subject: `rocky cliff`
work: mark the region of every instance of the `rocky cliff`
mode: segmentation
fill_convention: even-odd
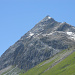
[[[8,48],[0,58],[0,70],[9,66],[12,65],[16,66],[16,65],[20,68],[26,70],[26,71],[31,68],[43,61],[49,58],[62,50],[67,49],[67,48],[72,46],[73,44],[74,46],[75,40],[75,27],[74,27],[70,25],[65,22],[63,23],[55,21],[54,19],[48,16],[47,16],[37,24],[29,31],[18,40],[15,44]]]

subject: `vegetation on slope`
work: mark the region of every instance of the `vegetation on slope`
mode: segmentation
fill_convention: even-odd
[[[50,75],[75,75],[75,52],[73,53],[62,61],[49,70],[41,74],[42,75],[47,75],[45,74]]]
[[[22,75],[75,75],[75,54],[74,50],[63,50],[63,51],[57,54],[48,60],[45,61],[36,66],[25,73],[19,74]]]
[[[8,69],[3,73],[0,75],[75,75],[75,50],[71,48],[72,49],[67,49],[60,52],[49,59],[46,60],[34,67],[26,72],[24,72],[24,71],[19,69],[16,65],[16,67],[13,66]]]

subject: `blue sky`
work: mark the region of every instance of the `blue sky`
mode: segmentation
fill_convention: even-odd
[[[45,16],[50,15],[50,17],[54,18],[56,21],[61,22],[66,22],[74,26],[75,26],[75,0],[0,0],[0,57],[5,51],[6,50],[18,40],[28,31],[32,28],[35,27],[33,26],[45,17]]]

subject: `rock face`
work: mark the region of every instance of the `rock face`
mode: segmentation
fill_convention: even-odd
[[[15,44],[8,48],[5,52],[0,58],[0,70],[8,66],[12,65],[16,66],[16,65],[20,68],[26,70],[26,71],[31,68],[43,61],[49,58],[55,54],[61,51],[62,50],[66,49],[75,43],[75,27],[74,27],[70,25],[65,22],[63,23],[57,22],[52,18],[48,16],[47,16],[37,24],[28,32],[23,36],[22,36],[20,40],[18,40]]]

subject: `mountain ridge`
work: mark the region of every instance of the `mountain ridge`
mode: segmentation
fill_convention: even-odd
[[[66,22],[62,23],[56,21],[52,18],[48,16],[45,17],[45,18],[38,23],[29,31],[24,35],[13,45],[6,50],[0,58],[0,70],[7,67],[11,65],[15,65],[15,66],[17,65],[20,69],[24,69],[26,71],[38,64],[43,61],[51,57],[57,53],[65,49],[66,49],[71,46],[74,45],[75,41],[74,38],[75,36],[72,35],[75,35],[75,27],[68,24]]]

